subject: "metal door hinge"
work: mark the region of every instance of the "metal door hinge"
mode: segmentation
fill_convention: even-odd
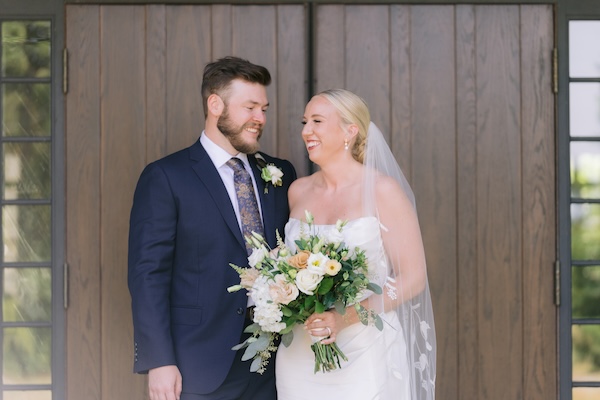
[[[559,307],[561,302],[560,300],[561,296],[561,280],[560,261],[556,259],[554,266],[554,302],[557,307]]]
[[[552,51],[552,89],[554,94],[558,94],[558,51],[555,47]]]
[[[63,94],[67,94],[68,90],[68,52],[67,48],[64,48],[63,51]]]

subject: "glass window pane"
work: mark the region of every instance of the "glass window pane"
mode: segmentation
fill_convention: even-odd
[[[20,143],[10,142],[3,145],[4,152],[3,152],[4,192],[4,199],[12,200],[17,199],[50,199],[51,193],[51,168],[50,163],[51,153],[50,143],[46,142],[31,143],[27,142]]]
[[[578,260],[596,260],[600,259],[600,227],[600,204],[571,204],[572,254],[572,258]]]
[[[43,390],[35,391],[32,390],[28,391],[3,391],[3,400],[52,400],[52,395],[51,391]]]
[[[3,359],[3,384],[47,384],[51,383],[51,328],[13,327],[12,328],[4,328]]]
[[[2,75],[9,77],[50,77],[50,70],[51,30],[49,21],[7,21],[2,24]]]
[[[51,318],[51,273],[50,268],[4,268],[3,315],[3,320],[11,322],[32,321],[41,321],[50,322]]]
[[[600,265],[596,266],[577,266],[572,268],[572,314],[573,318],[600,318]]]
[[[4,262],[33,262],[50,261],[51,255],[51,209],[49,205],[5,205],[2,211],[2,236],[4,247]]]
[[[600,77],[600,43],[592,38],[600,38],[600,21],[569,21],[569,71],[571,77],[589,78]]]
[[[571,196],[577,198],[596,199],[600,199],[600,142],[571,142],[570,158],[571,166]]]
[[[600,325],[574,325],[572,328],[573,350],[573,381],[586,382],[600,382]]]
[[[51,120],[50,83],[12,83],[2,85],[2,91],[3,119],[2,124],[3,136],[19,137],[29,137],[50,136],[51,132]]]
[[[585,137],[594,136],[600,136],[600,83],[594,82],[574,82],[569,85],[570,92],[569,97],[569,110],[570,136],[581,136]]]
[[[596,400],[600,399],[600,388],[574,388],[573,391],[573,395],[572,399],[575,400]]]

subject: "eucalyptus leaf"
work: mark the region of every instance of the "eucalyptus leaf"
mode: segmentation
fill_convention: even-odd
[[[345,305],[340,301],[336,301],[334,305],[335,306],[335,310],[341,315],[345,315],[346,309]]]
[[[263,361],[261,357],[257,357],[252,363],[250,367],[250,372],[257,372],[259,369]]]
[[[382,293],[382,289],[379,285],[372,283],[368,283],[367,288],[376,294],[380,294]]]
[[[289,331],[281,336],[281,343],[286,347],[290,347],[288,346],[292,343],[294,336],[293,331]]]
[[[378,330],[382,331],[383,329],[383,322],[382,318],[378,315],[376,315],[375,318],[375,325]]]

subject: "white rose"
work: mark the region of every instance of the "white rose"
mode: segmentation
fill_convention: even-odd
[[[280,169],[275,166],[271,164],[270,164],[266,167],[270,175],[271,179],[271,183],[275,186],[281,186],[282,182],[283,173]]]
[[[317,288],[322,279],[322,275],[313,273],[307,269],[303,269],[298,272],[296,276],[296,285],[299,290],[304,293],[308,295],[314,295],[313,291]]]
[[[249,264],[252,268],[259,264],[268,256],[268,253],[267,249],[262,246],[259,248],[254,248],[252,253],[248,258]]]
[[[343,235],[340,230],[339,230],[335,228],[329,228],[331,229],[327,229],[324,233],[324,236],[327,242],[330,243],[334,243],[336,246],[336,248],[341,244],[344,239]]]

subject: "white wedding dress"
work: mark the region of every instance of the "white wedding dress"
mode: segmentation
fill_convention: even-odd
[[[410,400],[410,390],[408,380],[408,363],[405,343],[401,327],[395,311],[380,314],[384,321],[384,328],[381,332],[375,327],[357,323],[339,332],[335,341],[349,360],[342,362],[342,368],[327,372],[314,372],[314,355],[311,349],[312,339],[300,324],[293,328],[294,338],[290,346],[280,345],[276,357],[276,377],[278,400],[332,399],[357,400],[387,400],[391,399]],[[369,279],[381,285],[385,284],[380,276],[385,280],[386,260],[381,237],[379,221],[374,217],[365,217],[347,222],[342,232],[346,246],[350,249],[357,247],[365,251],[369,265]],[[299,238],[302,225],[307,229],[307,225],[296,219],[290,219],[285,228],[286,245],[291,249],[295,249],[294,240]],[[313,229],[322,230],[335,228],[328,225],[313,225]]]

